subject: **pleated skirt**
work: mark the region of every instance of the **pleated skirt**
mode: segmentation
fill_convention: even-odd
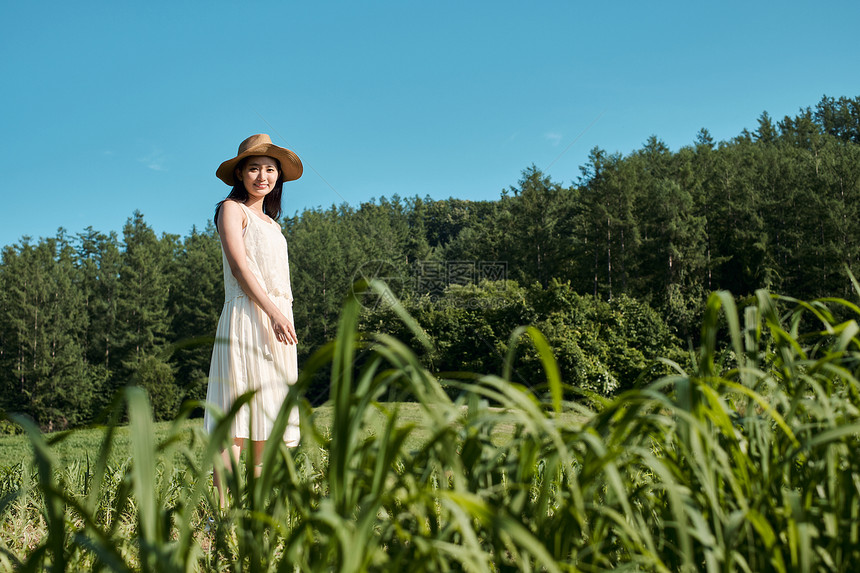
[[[206,401],[223,412],[228,411],[237,397],[250,390],[256,390],[253,399],[240,410],[231,427],[231,437],[260,441],[268,439],[272,432],[274,422],[282,407],[290,388],[298,378],[297,354],[296,345],[288,345],[275,339],[269,318],[248,296],[238,296],[225,303],[218,323],[210,367]],[[300,435],[298,408],[293,408],[290,412],[288,425],[283,437],[288,446],[298,445]],[[273,301],[292,323],[293,317],[291,301],[283,297],[272,297]],[[213,431],[217,421],[212,408],[207,408],[204,417],[204,425],[208,433]]]

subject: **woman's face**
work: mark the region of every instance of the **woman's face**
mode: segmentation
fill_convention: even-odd
[[[273,190],[279,176],[278,165],[276,159],[266,156],[250,156],[238,174],[249,194],[253,196],[261,197],[266,195]]]

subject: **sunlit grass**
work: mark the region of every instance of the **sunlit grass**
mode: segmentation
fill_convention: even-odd
[[[68,466],[77,462],[86,464],[87,458],[93,460],[98,451],[105,433],[102,428],[95,427],[70,431],[68,437],[57,443],[53,450],[60,466]],[[24,460],[29,460],[33,454],[31,442],[26,435],[1,435],[0,440],[0,470],[19,464]],[[116,428],[113,440],[114,445],[109,463],[115,465],[122,463],[128,458],[130,451],[130,438],[128,426],[122,425]],[[202,419],[192,419],[184,422],[183,428],[191,435],[202,430]],[[161,440],[167,436],[171,425],[169,421],[154,424],[156,439]],[[61,435],[61,431],[45,435],[47,439]]]
[[[60,467],[68,467],[78,463],[86,465],[88,457],[91,461],[99,448],[104,435],[104,430],[96,427],[71,431],[67,438],[57,443],[53,449]],[[415,402],[380,403],[376,413],[371,413],[364,431],[366,437],[384,431],[386,418],[382,411],[397,409],[399,424],[418,424],[421,420],[420,406]],[[27,435],[0,435],[0,475],[5,471],[20,471],[16,468],[25,460],[29,460],[33,454],[31,443]],[[128,459],[130,452],[130,439],[128,425],[119,425],[114,433],[110,465],[121,465]],[[324,434],[330,432],[332,417],[332,405],[327,403],[313,409],[313,420]],[[429,428],[418,426],[404,445],[413,450],[429,437]],[[203,432],[202,418],[188,419],[182,425],[188,439]],[[514,424],[500,424],[495,429],[494,438],[500,443],[506,443],[511,439],[514,428]],[[172,422],[157,422],[153,424],[156,440],[163,440],[170,432]],[[572,425],[579,425],[587,418],[582,414],[566,413],[562,416]],[[58,432],[44,435],[48,438],[62,434]],[[500,408],[490,410],[501,413]]]

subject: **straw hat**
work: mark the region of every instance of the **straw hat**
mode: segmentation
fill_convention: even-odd
[[[295,180],[301,177],[303,170],[302,162],[294,152],[288,149],[274,145],[268,134],[255,134],[244,140],[239,146],[237,156],[222,163],[216,171],[216,176],[228,185],[235,186],[235,169],[238,163],[243,159],[250,156],[266,156],[273,157],[279,161],[282,170],[281,177],[283,181]]]

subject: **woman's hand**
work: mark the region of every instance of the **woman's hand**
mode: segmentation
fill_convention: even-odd
[[[277,311],[270,316],[270,318],[273,330],[277,341],[287,344],[297,344],[297,337],[292,323],[288,320],[284,314],[279,311]]]

